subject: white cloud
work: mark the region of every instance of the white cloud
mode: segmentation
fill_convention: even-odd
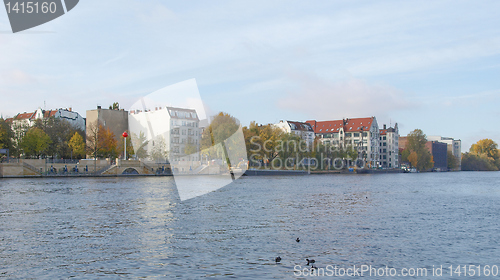
[[[278,101],[278,106],[287,109],[304,113],[305,112],[313,118],[320,120],[327,120],[358,117],[366,117],[370,116],[385,117],[391,114],[391,112],[413,108],[416,106],[405,99],[405,93],[402,91],[387,85],[375,84],[370,84],[360,79],[351,78],[340,82],[330,82],[314,77],[296,73],[291,76],[298,84],[297,89],[289,91],[286,97]]]

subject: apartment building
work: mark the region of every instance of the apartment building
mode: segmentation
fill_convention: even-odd
[[[366,118],[357,118],[337,120],[327,121],[321,121],[309,120],[305,122],[311,125],[316,135],[324,145],[332,145],[340,149],[354,149],[358,151],[360,157],[365,159],[367,166],[373,168],[380,167],[380,154],[379,150],[380,144],[380,134],[377,122],[376,117],[368,117]]]

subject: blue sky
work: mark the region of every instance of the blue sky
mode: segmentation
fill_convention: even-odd
[[[499,1],[282,1],[178,1],[84,0],[65,15],[48,23],[20,33],[12,34],[6,12],[0,11],[0,111],[4,117],[45,106],[49,108],[71,107],[85,116],[85,111],[100,105],[107,107],[116,100],[126,109],[139,98],[163,87],[192,78],[196,78],[201,96],[211,111],[225,111],[237,117],[246,126],[252,119],[260,123],[270,123],[282,120],[325,120],[352,117],[376,116],[380,125],[398,122],[401,136],[418,127],[428,135],[441,135],[461,139],[464,152],[480,138],[491,138],[500,143],[500,32]]]

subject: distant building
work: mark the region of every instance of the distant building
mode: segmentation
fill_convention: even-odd
[[[385,124],[381,130],[380,128],[380,136],[379,141],[380,139],[379,157],[381,166],[385,168],[399,168],[399,132],[397,122],[394,127],[387,128]]]
[[[434,163],[434,169],[438,170],[439,171],[446,171],[448,170],[447,165],[447,152],[448,148],[446,143],[444,143],[436,141],[428,141],[426,144],[426,148],[430,151],[433,157]]]
[[[358,151],[362,157],[366,159],[367,164],[371,167],[380,167],[380,154],[379,150],[380,144],[380,139],[379,128],[375,117],[370,117],[366,118],[358,118],[338,120],[328,121],[320,121],[310,120],[305,122],[310,123],[316,135],[323,144],[328,145],[332,145],[340,149],[347,149],[352,148]]]
[[[102,125],[105,129],[109,129],[114,135],[116,141],[122,141],[122,133],[128,130],[128,112],[123,109],[102,109],[101,106],[97,106],[97,109],[91,110],[86,110],[86,125],[87,139],[89,139],[89,134],[92,130],[97,124]]]
[[[461,170],[461,141],[460,139],[456,140],[450,137],[434,136],[429,136],[426,138],[430,141],[436,141],[447,144],[447,150],[452,152],[452,155],[456,157],[458,164],[458,168],[457,166],[456,170]]]
[[[12,118],[5,120],[12,123],[12,128],[15,134],[17,139],[20,139],[27,131],[31,127],[35,124],[37,120],[46,120],[52,117],[56,119],[64,120],[68,122],[76,129],[85,130],[85,119],[78,113],[73,111],[72,108],[66,109],[61,108],[56,110],[43,110],[39,108],[33,112],[28,113],[26,112],[18,114]]]
[[[200,121],[196,110],[192,109],[169,107],[156,107],[155,110],[135,110],[130,112],[129,119],[130,131],[136,133],[143,133],[148,141],[147,148],[150,153],[154,150],[156,145],[159,145],[159,141],[164,141],[164,149],[168,152],[170,161],[186,160],[184,159],[195,161],[201,160],[199,154],[201,141],[202,129],[200,126]],[[192,151],[191,155],[187,155],[186,149],[189,145]],[[155,138],[152,137],[154,132]]]
[[[276,127],[281,128],[284,132],[297,135],[298,136],[303,140],[304,140],[308,147],[312,147],[313,143],[314,143],[315,135],[314,131],[312,127],[309,123],[298,122],[294,121],[281,121],[278,123],[273,125]]]

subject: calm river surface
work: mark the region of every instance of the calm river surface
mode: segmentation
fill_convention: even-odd
[[[318,268],[370,265],[375,268],[387,267],[399,270],[406,268],[427,268],[428,277],[404,277],[424,279],[432,278],[432,269],[443,265],[443,276],[436,279],[464,279],[454,274],[450,277],[447,266],[476,265],[495,267],[500,265],[500,172],[459,172],[445,173],[355,175],[317,175],[293,177],[246,177],[212,193],[180,202],[173,178],[165,177],[18,179],[0,179],[0,278],[18,279],[115,278],[182,278],[227,277],[257,279],[303,278],[296,270],[306,268],[306,258],[315,259]],[[274,263],[277,256],[283,258],[280,264]]]

